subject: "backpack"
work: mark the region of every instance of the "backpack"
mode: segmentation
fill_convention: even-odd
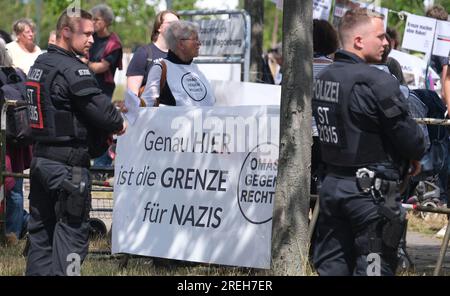
[[[8,144],[19,146],[23,146],[30,145],[32,142],[31,128],[29,124],[29,118],[28,107],[25,103],[18,106],[8,106],[6,113],[6,136]],[[25,74],[19,70],[16,71],[13,67],[0,67],[0,106],[2,109],[6,99],[11,100],[17,100],[26,103],[26,97]]]
[[[163,61],[161,61],[162,73],[161,72],[160,85],[160,95],[166,83],[167,77],[167,66],[165,62]],[[141,93],[141,90],[139,93],[140,107],[146,107],[146,103],[142,97],[141,98],[144,89],[143,88]],[[157,98],[156,102],[155,102],[153,107],[158,107],[160,103],[160,98]]]
[[[448,152],[448,139],[449,135],[446,127],[441,125],[422,125],[428,132],[430,146],[426,153],[421,160],[422,170],[422,175],[431,175],[439,173],[444,169],[444,165]],[[421,101],[425,106],[425,115],[415,116],[413,117],[425,117],[441,119],[445,118],[444,114],[447,108],[435,91],[424,89],[417,89],[410,92],[410,99],[414,98]]]

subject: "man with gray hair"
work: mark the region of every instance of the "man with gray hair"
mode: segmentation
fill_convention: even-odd
[[[8,53],[11,57],[13,61],[13,66],[20,69],[27,74],[29,70],[38,56],[41,54],[41,49],[34,43],[35,33],[35,25],[32,20],[23,18],[18,20],[14,22],[13,27],[14,34],[16,35],[16,40],[7,44],[6,46]]]
[[[93,35],[94,43],[90,49],[88,59],[82,59],[88,66],[91,71],[94,72],[94,76],[102,92],[112,99],[115,88],[114,76],[116,69],[122,70],[122,55],[123,55],[121,42],[117,34],[110,31],[110,27],[114,19],[114,14],[111,8],[104,4],[99,4],[91,9],[91,13],[93,17],[95,34]],[[112,160],[106,151],[103,155],[94,160],[94,166],[110,167]]]
[[[95,34],[93,35],[94,39],[94,43],[89,52],[89,59],[83,59],[91,71],[95,73],[95,77],[102,91],[111,98],[115,88],[114,77],[116,69],[122,70],[122,46],[119,37],[116,33],[110,31],[110,27],[114,20],[114,14],[111,8],[104,4],[99,4],[91,9],[91,13],[93,17]]]

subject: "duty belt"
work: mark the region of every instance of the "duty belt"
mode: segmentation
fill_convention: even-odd
[[[358,169],[359,168],[353,167],[339,167],[330,165],[326,165],[326,173],[329,174],[346,177],[356,177],[356,173]]]
[[[400,179],[398,170],[393,168],[387,167],[384,165],[376,165],[376,164],[365,167],[340,167],[326,164],[326,170],[327,174],[335,175],[345,177],[357,177],[357,171],[363,172],[362,171],[368,172],[369,171],[373,172],[376,177],[386,180],[394,181],[398,181]]]
[[[34,147],[33,156],[38,157],[46,158],[55,161],[71,166],[76,166],[88,168],[90,167],[90,157],[87,148],[62,147],[58,146],[49,146],[40,144],[36,144]]]

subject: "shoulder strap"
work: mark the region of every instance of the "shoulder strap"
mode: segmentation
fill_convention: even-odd
[[[161,94],[166,83],[167,77],[167,66],[163,59],[161,62],[162,70],[160,81],[160,96],[161,98]],[[157,107],[159,106],[160,102],[160,98],[157,98],[155,103],[154,106]]]
[[[162,69],[160,81],[160,97],[161,95],[162,89],[163,89],[166,83],[167,77],[167,67],[166,63],[162,60],[161,61],[161,67]],[[146,107],[146,103],[141,97],[141,92],[139,96],[140,102],[140,107]],[[154,102],[154,107],[158,107],[160,102],[159,98],[157,98],[155,104]]]
[[[0,87],[2,87],[2,86],[7,84],[8,83],[7,80],[7,74],[5,74],[5,69],[4,67],[0,67],[1,71],[0,72]]]
[[[145,69],[144,68],[145,73],[144,78],[138,91],[138,96],[139,98],[142,94],[145,88],[146,83],[145,79],[148,74],[150,69],[150,65],[151,65],[153,61],[152,57],[153,55],[151,47],[151,44],[143,48],[147,49],[146,50],[147,56],[146,60]]]

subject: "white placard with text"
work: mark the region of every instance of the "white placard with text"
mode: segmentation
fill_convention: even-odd
[[[313,19],[317,19],[328,20],[329,18],[330,13],[332,4],[332,0],[314,0],[313,3]]]
[[[235,17],[229,19],[201,20],[196,22],[200,25],[199,32],[199,38],[202,45],[201,45],[199,54],[203,56],[239,55],[244,54],[245,48],[245,33],[244,35],[245,24],[242,17]]]
[[[440,56],[447,57],[449,56],[450,46],[450,22],[446,21],[442,21],[438,20],[436,26],[436,30],[433,49],[433,54],[436,55]]]
[[[430,54],[432,49],[435,30],[436,24],[436,19],[431,18],[409,14],[408,16],[403,37],[402,48],[418,51],[428,54]]]
[[[112,252],[133,254],[199,262],[261,268],[270,268],[272,219],[277,171],[279,130],[279,106],[240,106],[236,107],[175,107],[141,108],[136,121],[118,141],[115,168]]]

